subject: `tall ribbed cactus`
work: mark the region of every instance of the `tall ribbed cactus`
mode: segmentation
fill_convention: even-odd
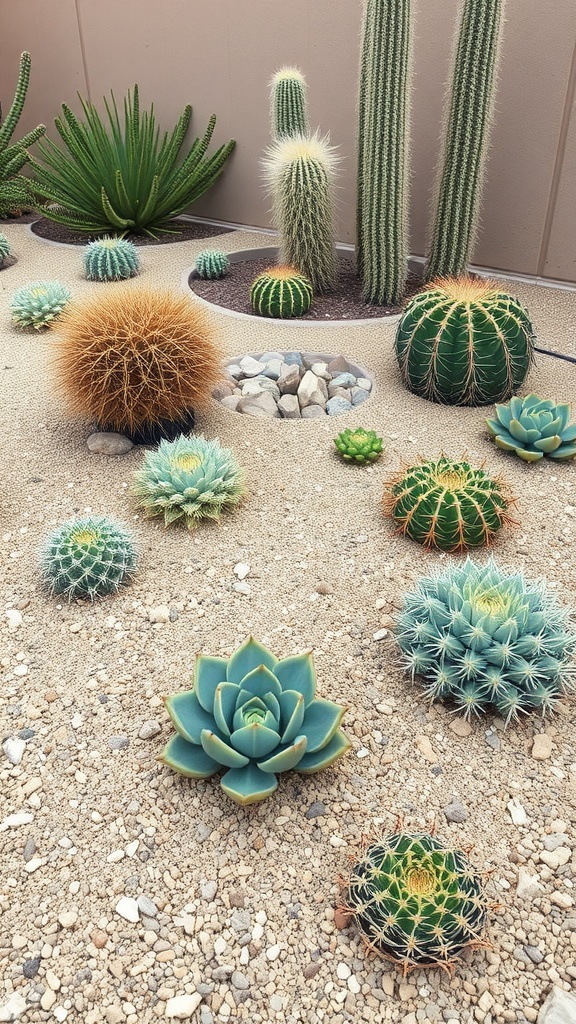
[[[408,93],[410,38],[410,0],[366,0],[360,66],[358,146],[357,238],[357,269],[363,285],[363,295],[366,302],[382,305],[399,303],[406,281],[408,255],[407,201],[408,185]]]
[[[309,125],[306,92],[306,82],[301,72],[296,67],[284,67],[275,74],[271,81],[271,123],[272,135],[277,140],[288,136],[309,134]]]
[[[27,178],[17,175],[28,159],[27,149],[45,133],[45,125],[40,125],[24,136],[19,142],[10,144],[24,106],[30,77],[31,59],[28,51],[21,54],[18,80],[14,98],[9,111],[0,129],[0,217],[4,217],[12,213],[17,213],[32,202],[32,195]]]
[[[431,280],[438,276],[456,276],[464,273],[475,238],[495,88],[498,47],[504,0],[465,0],[454,61],[453,82],[446,123],[443,163],[437,187],[437,205],[430,252],[424,279]]]
[[[264,166],[264,172],[273,200],[273,218],[280,235],[280,259],[282,263],[296,267],[309,279],[316,294],[326,293],[333,285],[336,275],[336,257],[333,226],[333,211],[334,171],[336,160],[333,148],[316,134],[309,138],[299,135],[278,140],[269,148]]]

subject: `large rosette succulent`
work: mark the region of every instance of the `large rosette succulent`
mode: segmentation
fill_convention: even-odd
[[[350,742],[339,727],[346,708],[316,696],[316,676],[311,652],[279,660],[263,645],[250,637],[228,658],[197,655],[193,689],[165,697],[166,708],[177,731],[164,750],[159,759],[181,774],[198,779],[208,778],[224,767],[228,769],[221,779],[221,787],[236,802],[245,805],[261,801],[273,793],[278,784],[275,774],[293,769],[303,773],[314,773],[330,765],[350,748]]]
[[[560,404],[548,399],[541,399],[537,394],[531,394],[524,398],[514,397],[506,404],[495,404],[495,418],[485,420],[489,431],[498,447],[506,451],[514,452],[521,459],[528,462],[538,461],[545,456],[555,459],[568,459],[576,456],[576,423],[570,423],[571,408],[569,404]]]

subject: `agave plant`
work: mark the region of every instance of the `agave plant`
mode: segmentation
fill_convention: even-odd
[[[495,418],[485,420],[489,431],[498,447],[506,451],[513,452],[524,461],[529,462],[537,461],[546,456],[555,459],[568,459],[576,456],[576,423],[570,424],[571,408],[569,404],[558,404],[551,400],[541,398],[535,394],[531,394],[524,398],[514,397],[506,404],[497,404]]]
[[[465,949],[485,945],[482,935],[490,906],[480,876],[473,868],[463,851],[449,847],[436,837],[425,833],[397,832],[368,847],[363,856],[354,866],[344,892],[344,911],[351,914],[360,928],[370,950],[399,965],[405,975],[414,968],[439,967],[451,971]]]
[[[197,655],[193,689],[173,694],[164,700],[177,733],[167,745],[159,759],[181,774],[198,779],[208,778],[224,767],[228,769],[219,783],[225,793],[238,803],[245,805],[261,801],[277,789],[276,774],[293,769],[309,774],[329,766],[349,749],[350,743],[339,727],[346,708],[316,696],[316,677],[311,652],[278,660],[264,645],[250,637],[228,658]]]
[[[86,119],[82,123],[66,104],[62,105],[62,116],[54,120],[65,148],[61,149],[48,139],[38,148],[43,161],[30,157],[30,163],[35,173],[32,185],[35,194],[44,204],[39,207],[45,217],[79,231],[95,233],[106,232],[144,234],[155,237],[162,232],[177,233],[169,222],[198,199],[217,179],[235,143],[231,141],[223,145],[210,157],[205,157],[216,123],[216,117],[212,114],[203,138],[197,138],[185,158],[178,164],[178,159],[192,115],[192,107],[187,104],[172,133],[160,135],[153,108],[140,114],[138,86],[124,99],[124,126],[121,121],[113,93],[111,104],[104,100],[109,126],[109,131],[93,104],[80,98]]]

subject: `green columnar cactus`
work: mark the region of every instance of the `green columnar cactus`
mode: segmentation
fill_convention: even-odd
[[[330,290],[335,283],[337,266],[333,224],[335,156],[333,148],[316,134],[310,138],[298,135],[281,139],[273,144],[268,151],[264,167],[265,175],[273,200],[273,217],[280,234],[281,262],[294,266],[310,280],[315,293],[321,294]]]
[[[494,419],[485,419],[488,429],[498,447],[506,451],[514,452],[518,457],[527,462],[538,461],[545,456],[561,460],[576,457],[576,423],[570,424],[571,408],[569,404],[556,404],[553,400],[541,399],[537,394],[531,394],[524,398],[514,397],[505,405],[496,405],[496,415]]]
[[[186,437],[181,435],[172,442],[161,440],[157,450],[146,452],[142,469],[135,473],[134,491],[139,505],[150,516],[163,516],[166,527],[175,522],[182,522],[191,530],[204,518],[218,520],[223,509],[236,506],[245,492],[243,473],[232,451],[221,447],[217,440],[208,440],[201,435]]]
[[[497,56],[504,0],[465,0],[454,63],[452,91],[447,115],[443,162],[438,185],[437,206],[430,253],[424,279],[431,280],[438,276],[457,276],[465,271],[476,233],[483,177],[495,88]]]
[[[195,269],[198,275],[202,279],[218,279],[224,277],[230,265],[230,262],[226,254],[220,251],[212,250],[204,250],[197,255],[195,263]]]
[[[283,67],[273,77],[271,83],[271,117],[272,135],[276,140],[289,136],[298,135],[307,136],[310,130],[308,116],[305,79],[301,72],[296,67]]]
[[[521,713],[548,714],[565,693],[575,689],[573,654],[576,650],[576,633],[568,611],[559,606],[555,597],[542,583],[528,583],[521,574],[502,571],[491,558],[484,566],[467,559],[464,565],[453,564],[441,574],[421,579],[416,590],[405,597],[403,609],[397,620],[396,639],[401,649],[405,668],[421,680],[427,698],[446,700],[467,717],[493,710],[508,722],[517,719]]]
[[[316,677],[311,652],[279,660],[265,647],[250,637],[228,658],[197,655],[193,690],[177,693],[165,699],[166,707],[178,734],[167,743],[160,760],[184,775],[198,779],[210,778],[223,767],[228,769],[221,780],[221,788],[236,802],[245,805],[263,800],[277,789],[276,773],[291,770],[311,774],[331,765],[350,748],[350,743],[339,727],[346,708],[331,701],[315,697]]]
[[[252,285],[250,294],[252,307],[259,315],[277,318],[292,318],[304,315],[310,308],[313,296],[313,291],[311,283],[306,277],[293,267],[278,266],[269,268],[257,277]]]
[[[351,429],[347,428],[334,439],[334,443],[343,460],[356,462],[362,464],[374,462],[381,454],[383,449],[383,441],[374,431],[361,428]]]
[[[409,253],[408,246],[408,103],[411,15],[410,0],[366,0],[359,75],[358,172],[357,201],[357,269],[362,281],[364,301],[379,305],[394,305],[400,302],[405,286]]]
[[[368,948],[401,967],[404,974],[421,967],[443,968],[450,972],[465,949],[486,945],[482,938],[490,905],[481,878],[462,851],[448,846],[436,837],[425,833],[397,832],[368,847],[361,858],[353,867],[344,892],[344,911],[352,914],[362,932]]]
[[[401,375],[406,386],[415,394],[432,401],[453,405],[486,405],[509,398],[523,383],[534,358],[534,332],[527,312],[520,302],[502,291],[497,282],[464,277],[438,280],[427,290],[417,295],[409,302],[398,326],[395,344]]]
[[[384,498],[384,513],[393,518],[399,532],[428,547],[461,552],[469,548],[490,544],[501,527],[513,521],[508,513],[508,506],[513,500],[504,481],[493,479],[481,469],[474,469],[466,462],[455,462],[442,456],[439,460],[424,461],[401,472],[388,482]]]
[[[10,144],[24,106],[30,77],[31,59],[28,51],[21,54],[18,80],[15,95],[9,111],[0,129],[0,218],[19,213],[34,202],[28,179],[17,174],[28,160],[27,149],[37,141],[45,132],[45,125],[40,125],[24,136],[19,142]]]
[[[10,256],[12,251],[10,243],[7,237],[2,233],[0,233],[0,268],[4,264],[5,260]]]
[[[105,236],[89,243],[86,247],[83,254],[85,274],[88,280],[97,281],[112,281],[128,279],[138,274],[140,267],[140,259],[136,248],[130,241],[117,237]]]
[[[58,281],[36,281],[19,289],[15,292],[11,301],[11,308],[12,320],[18,327],[25,327],[32,326],[37,330],[50,326],[53,320],[57,319],[71,299],[71,292]]]
[[[137,555],[132,536],[125,527],[104,516],[90,516],[79,519],[73,519],[64,523],[48,536],[41,552],[41,570],[45,581],[52,593],[63,594],[70,599],[80,597],[95,597],[115,593],[123,583],[128,583],[134,574]]]

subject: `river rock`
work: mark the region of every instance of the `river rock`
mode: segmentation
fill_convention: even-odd
[[[263,373],[266,368],[265,363],[255,359],[251,356],[244,356],[239,362],[240,369],[245,377],[254,377]]]
[[[119,456],[125,454],[132,449],[133,443],[129,438],[119,433],[102,431],[91,434],[88,438],[86,443],[90,452],[114,456]]]
[[[537,1024],[573,1024],[576,1020],[576,995],[565,992],[556,986],[554,986],[548,996],[539,1013]]]
[[[336,396],[329,399],[326,404],[326,412],[331,416],[337,415],[352,410],[352,404],[347,400],[341,397]]]
[[[324,407],[328,397],[327,386],[323,379],[318,377],[309,369],[304,375],[297,390],[297,393],[301,408],[303,409],[311,405],[315,405]]]
[[[326,414],[324,408],[318,405],[311,405],[306,407],[301,410],[301,418],[306,419],[320,418],[324,418]]]
[[[249,395],[259,394],[263,392],[269,392],[277,401],[280,397],[280,392],[276,383],[271,379],[263,375],[258,375],[257,377],[251,378],[241,383],[242,397]]]
[[[237,407],[237,411],[249,415],[262,418],[280,418],[280,413],[273,395],[267,392],[263,392],[256,396],[242,397],[239,402]]]
[[[226,408],[232,411],[237,411],[237,407],[240,401],[242,396],[238,394],[232,394],[225,397],[221,400],[221,404]]]
[[[352,401],[352,405],[355,407],[360,405],[370,398],[370,392],[369,392],[358,387],[353,387],[355,388],[350,389],[350,394]]]
[[[348,389],[356,386],[357,380],[353,374],[348,372],[343,372],[332,379],[332,387],[342,387]]]
[[[282,394],[296,394],[300,381],[300,367],[296,364],[288,364],[284,363],[280,374],[277,380],[277,386]]]
[[[297,396],[294,394],[283,394],[278,402],[278,408],[283,418],[290,419],[297,419],[301,418],[300,406]]]

